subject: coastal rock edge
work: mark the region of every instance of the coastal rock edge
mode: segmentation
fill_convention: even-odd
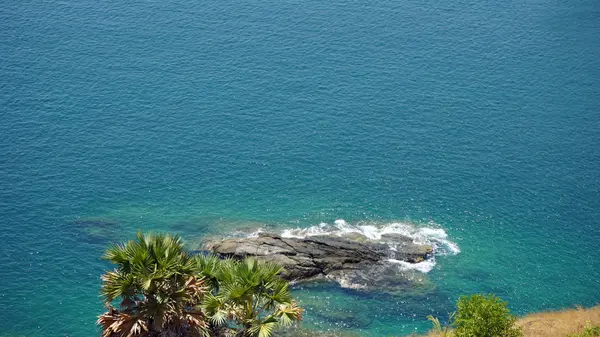
[[[393,242],[393,250],[388,244],[372,241],[361,235],[357,235],[349,237],[325,236],[314,236],[306,238],[290,238],[268,233],[260,233],[257,237],[210,240],[204,244],[204,248],[220,256],[238,258],[253,257],[260,260],[275,262],[283,266],[285,270],[281,276],[285,279],[292,281],[302,281],[323,279],[334,280],[344,287],[355,288],[377,287],[378,285],[401,282],[406,283],[406,279],[402,280],[393,277],[395,273],[388,260],[401,261],[412,264],[422,262],[431,257],[433,253],[433,249],[430,245],[413,243],[411,238],[397,234],[391,235],[385,239]]]

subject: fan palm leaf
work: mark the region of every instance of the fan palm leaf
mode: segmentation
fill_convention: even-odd
[[[204,278],[208,286],[216,291],[218,291],[220,277],[220,270],[222,263],[221,259],[211,254],[209,255],[200,255],[194,257],[194,262],[198,271]]]
[[[282,325],[287,326],[292,324],[302,319],[303,309],[299,307],[296,302],[291,302],[293,303],[279,305],[278,309],[274,315]]]
[[[248,335],[254,337],[270,337],[273,333],[278,324],[277,320],[271,317],[268,317],[262,321],[258,320],[251,320],[247,322],[249,326],[247,330]]]
[[[121,313],[114,311],[109,311],[99,317],[97,324],[103,328],[102,337],[126,337],[141,336],[148,331],[147,323],[144,318],[138,315],[134,315],[125,313]]]

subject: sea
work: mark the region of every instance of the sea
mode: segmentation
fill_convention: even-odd
[[[446,319],[461,295],[490,292],[504,299],[514,314],[600,304],[600,2],[596,0],[443,0],[249,0],[245,1],[115,0],[2,0],[0,8],[0,337],[100,336],[95,321],[104,308],[99,294],[101,273],[113,267],[100,257],[107,245],[133,239],[137,231],[178,233],[190,249],[200,249],[203,238],[271,231],[300,237],[317,233],[332,235],[360,232],[376,240],[384,233],[401,233],[436,247],[435,256],[418,266],[396,263],[398,275],[410,272],[422,282],[396,291],[355,289],[334,283],[295,284],[294,295],[306,311],[301,327],[328,335],[338,333],[354,336],[404,336],[429,330],[428,314]]]

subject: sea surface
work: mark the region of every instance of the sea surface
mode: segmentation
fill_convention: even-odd
[[[440,250],[427,267],[416,271],[427,285],[392,293],[346,289],[334,284],[300,285],[293,292],[307,310],[303,327],[366,336],[403,336],[429,329],[428,314],[447,317],[459,295],[493,292],[507,301],[515,314],[583,305],[590,306],[600,303],[600,2],[596,0],[469,1],[347,0],[182,1],[178,0],[2,0],[0,8],[0,336],[99,336],[95,317],[104,310],[99,296],[100,274],[112,266],[99,259],[107,244],[132,239],[137,229],[180,233],[193,250],[205,235],[221,235],[258,230],[306,232],[356,230],[375,232],[395,227],[456,249]]]

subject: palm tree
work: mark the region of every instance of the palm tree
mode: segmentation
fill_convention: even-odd
[[[238,332],[236,336],[268,337],[272,335],[274,330],[282,326],[290,325],[295,322],[301,320],[303,309],[299,308],[291,295],[288,282],[278,276],[283,270],[281,266],[273,263],[261,262],[251,259],[240,261],[228,259],[220,261],[220,267],[213,269],[214,257],[199,257],[199,264],[205,270],[209,270],[218,282],[218,287],[214,292],[206,295],[202,306],[214,325],[227,325],[227,321],[233,321]]]
[[[118,245],[111,245],[102,257],[116,265],[116,269],[105,273],[102,277],[103,284],[101,290],[108,311],[99,317],[97,324],[103,328],[102,337],[164,336],[168,337],[191,336],[209,336],[208,323],[198,305],[209,289],[199,276],[197,265],[194,258],[183,249],[183,243],[180,237],[167,234],[144,234],[139,230],[137,240]],[[113,307],[116,301],[118,308]]]
[[[194,256],[194,262],[195,262],[197,271],[202,275],[206,285],[208,285],[212,290],[216,292],[219,290],[221,273],[221,267],[225,264],[229,263],[227,258],[224,260],[213,254],[202,254]]]

